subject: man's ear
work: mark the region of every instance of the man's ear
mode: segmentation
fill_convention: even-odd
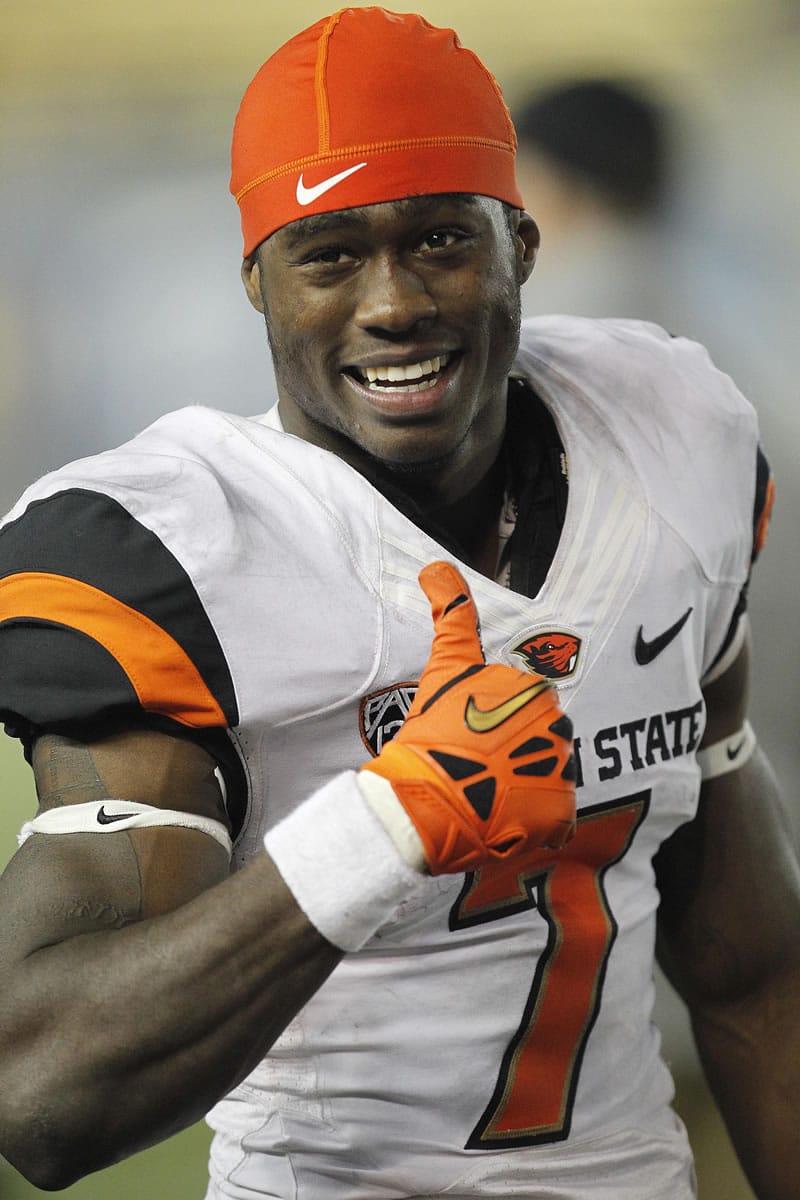
[[[521,251],[519,261],[520,285],[528,279],[534,268],[540,243],[540,232],[535,220],[524,210],[520,210],[516,235],[521,245]]]
[[[256,256],[252,255],[242,261],[241,274],[245,289],[250,302],[257,311],[264,314],[265,308],[261,291],[260,266]]]

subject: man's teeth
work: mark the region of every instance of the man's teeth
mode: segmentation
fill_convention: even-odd
[[[423,390],[433,386],[436,381],[435,376],[446,366],[449,356],[445,355],[407,365],[390,365],[378,367],[366,367],[363,372],[369,384],[381,383],[383,390]],[[393,384],[407,385],[400,388],[387,388],[386,384]]]

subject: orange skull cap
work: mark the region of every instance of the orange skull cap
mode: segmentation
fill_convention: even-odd
[[[498,84],[474,53],[462,47],[454,30],[435,28],[417,14],[396,14],[378,7],[342,9],[295,36],[266,61],[247,88],[236,119],[233,138],[231,190],[240,207],[246,257],[275,230],[304,216],[415,196],[457,192],[487,195],[523,207],[515,176],[516,136]]]

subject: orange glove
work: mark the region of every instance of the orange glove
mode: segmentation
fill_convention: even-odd
[[[464,578],[452,564],[437,561],[423,568],[418,580],[431,603],[435,633],[431,653],[412,706],[401,729],[376,758],[361,767],[387,779],[419,835],[428,870],[432,875],[473,870],[495,859],[503,859],[528,846],[561,848],[572,836],[575,826],[575,766],[571,751],[572,726],[558,705],[556,692],[546,679],[513,667],[486,664],[478,630],[477,610]]]

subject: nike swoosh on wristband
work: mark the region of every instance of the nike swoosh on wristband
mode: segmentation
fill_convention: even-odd
[[[135,816],[135,813],[109,814],[105,812],[103,805],[97,812],[97,820],[98,824],[105,825],[109,824]]]
[[[735,746],[731,748],[730,744],[727,748],[727,757],[732,763],[737,758],[745,744],[747,738],[742,738],[740,742]]]
[[[636,637],[635,650],[635,660],[640,665],[646,665],[652,662],[678,635],[687,621],[693,610],[691,605],[675,623],[662,633],[651,640],[646,640],[643,635],[643,626],[639,626]]]
[[[330,177],[311,187],[305,187],[302,172],[299,176],[296,187],[296,200],[302,206],[307,206],[351,175],[366,166],[367,162],[361,162]]]
[[[478,709],[473,696],[469,697],[465,712],[465,720],[469,729],[477,733],[483,733],[488,732],[496,728],[529,703],[550,686],[549,681],[541,680],[516,695],[511,697],[499,705],[487,710]]]

